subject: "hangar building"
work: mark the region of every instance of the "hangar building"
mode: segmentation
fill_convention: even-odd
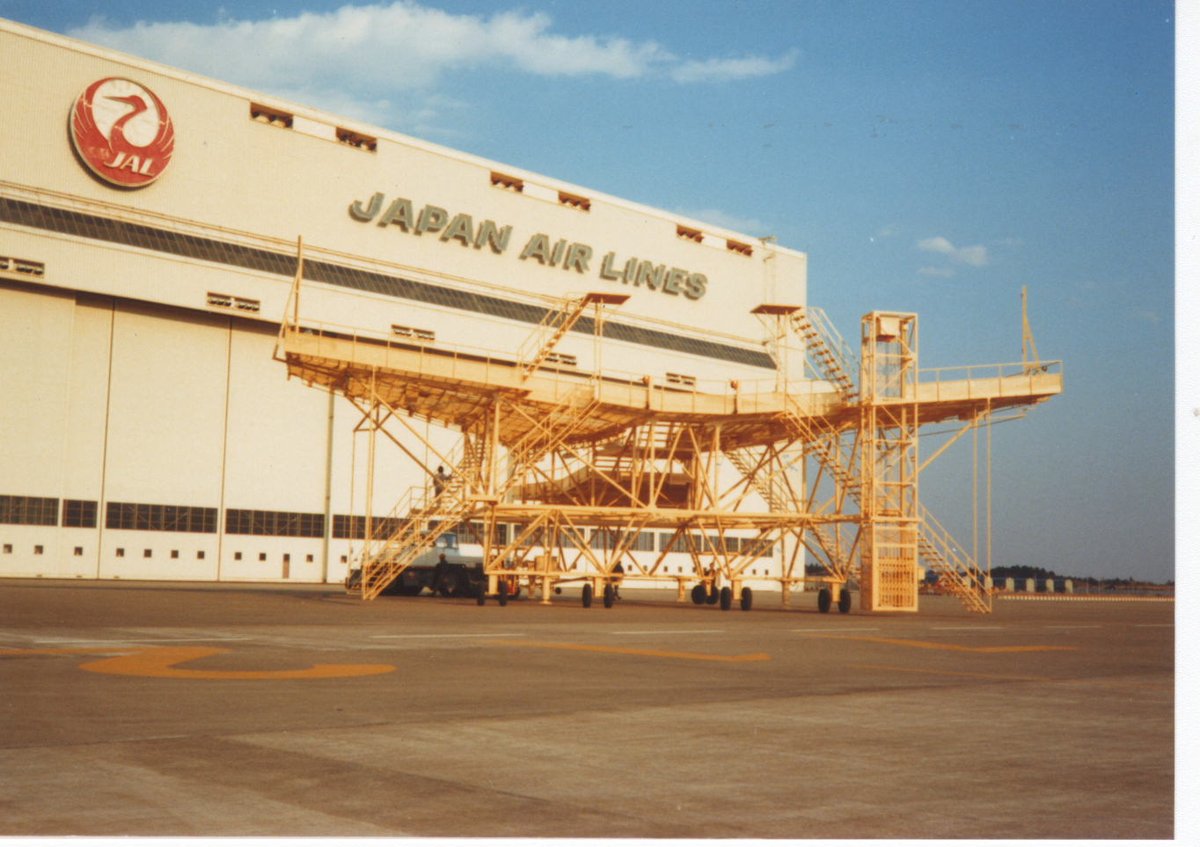
[[[573,293],[611,290],[631,297],[610,319],[603,366],[682,385],[772,379],[776,369],[751,308],[765,302],[805,303],[806,256],[763,240],[15,23],[0,21],[0,162],[0,397],[0,575],[119,579],[342,581],[363,516],[364,450],[354,444],[355,408],[287,377],[272,353],[297,263],[297,237],[305,238],[306,308],[325,323],[462,349],[513,350],[552,306]],[[389,505],[426,473],[399,455],[374,478],[375,503]],[[559,362],[588,368],[595,352],[591,334],[571,333],[553,353]],[[766,550],[760,573],[775,565]]]

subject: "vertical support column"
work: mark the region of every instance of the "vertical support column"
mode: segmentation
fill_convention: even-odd
[[[862,372],[861,451],[863,545],[860,606],[864,611],[917,611],[918,537],[919,528],[918,485],[917,318],[913,314],[873,312],[862,318]]]
[[[368,431],[368,447],[363,546],[361,556],[361,569],[360,580],[365,599],[368,591],[368,570],[372,553],[372,541],[374,536],[373,517],[373,498],[377,427],[375,417],[376,409],[374,406],[371,410],[371,425]]]

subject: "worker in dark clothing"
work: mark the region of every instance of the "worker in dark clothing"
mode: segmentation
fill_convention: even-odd
[[[443,583],[448,577],[449,569],[445,554],[441,553],[434,570],[432,588],[434,592],[438,592],[447,593],[443,590],[449,587]]]
[[[435,497],[440,497],[450,479],[450,475],[445,470],[443,466],[439,465],[433,479],[433,484],[435,493]]]
[[[617,561],[612,570],[612,583],[614,590],[614,599],[620,599],[619,588],[623,578],[624,570],[621,563]]]

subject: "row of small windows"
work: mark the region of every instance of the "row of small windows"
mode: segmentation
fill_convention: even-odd
[[[291,113],[272,107],[251,103],[249,108],[251,120],[281,128],[292,129],[296,120]],[[342,127],[336,127],[334,133],[338,142],[374,153],[378,143],[376,138]],[[517,193],[525,193],[526,185],[524,179],[492,170],[490,171],[490,185]],[[591,200],[585,196],[559,190],[557,196],[559,204],[585,212],[590,212]],[[703,243],[703,233],[693,228],[677,225],[677,236],[698,243]],[[751,256],[753,251],[749,244],[727,238],[726,243],[727,249],[740,255]]]
[[[14,553],[13,543],[4,543],[0,548],[0,552],[6,555],[10,555]],[[126,547],[116,547],[113,554],[117,558],[127,558]],[[33,555],[40,556],[45,554],[45,545],[38,544],[33,546]],[[149,559],[154,558],[154,548],[142,548],[142,558]],[[81,546],[75,546],[72,554],[76,557],[82,557],[85,553],[85,548]],[[181,556],[179,549],[170,549],[169,558],[173,560],[179,560]],[[194,557],[198,560],[206,560],[208,551],[203,550],[197,550]],[[239,551],[233,553],[233,560],[242,561],[244,557],[243,553]],[[268,553],[260,552],[257,557],[260,562],[268,561]],[[312,563],[316,560],[314,554],[308,553],[305,557],[306,563]],[[290,554],[284,554],[284,562],[290,562]],[[344,562],[347,557],[342,557]]]
[[[228,509],[226,513],[225,530],[227,534],[237,534],[263,536],[280,536],[310,538],[319,538],[324,536],[324,515],[320,513],[303,513],[257,510]]]
[[[296,118],[292,114],[276,108],[254,103],[249,106],[251,120],[280,128],[289,129],[294,128]],[[369,152],[377,152],[377,141],[375,137],[342,127],[334,127],[334,136],[339,143]]]
[[[105,528],[118,529],[204,533],[215,533],[217,529],[217,508],[201,507],[109,502],[106,505]]]
[[[21,278],[30,278],[39,279],[45,276],[45,263],[36,261],[4,256],[0,256],[0,273]]]
[[[217,308],[231,309],[244,312],[257,313],[262,309],[260,300],[212,292],[208,292],[206,296],[206,305]]]
[[[218,530],[218,509],[214,507],[116,502],[107,502],[105,506],[105,528],[111,529],[215,534]],[[96,501],[51,498],[0,494],[0,524],[51,526],[61,526],[77,528],[97,528],[98,505]],[[324,536],[324,518],[323,514],[260,510],[226,509],[225,514],[225,533],[230,534],[319,538]],[[334,515],[334,537],[343,539],[362,538],[365,532],[365,518],[360,516]],[[394,519],[376,518],[374,522],[375,535],[384,537],[400,527]]]
[[[409,338],[424,342],[434,342],[437,336],[433,330],[417,328],[392,324],[391,329],[394,336],[405,338]]]
[[[218,527],[218,509],[211,507],[109,502],[105,505],[105,525],[106,529],[215,534]],[[52,498],[0,495],[0,524],[55,526],[60,522],[63,527],[95,528],[97,524],[97,501],[63,500]],[[225,534],[277,537],[322,538],[325,532],[324,514],[264,510],[226,509],[225,514]],[[653,533],[639,532],[629,545],[630,550],[640,552],[668,551],[684,553],[694,550],[701,554],[722,548],[731,553],[743,552],[769,558],[774,547],[750,538],[698,534]],[[611,549],[624,540],[621,533],[603,529],[581,530],[574,536],[563,532],[551,546],[577,547],[577,537],[584,537],[591,549]],[[366,516],[334,514],[331,537],[345,540],[362,539],[368,533]],[[456,532],[460,543],[481,544],[486,530],[483,522],[468,522],[447,530]],[[385,538],[400,529],[401,520],[390,517],[374,517],[371,522],[371,537]],[[497,543],[506,544],[511,532],[520,537],[524,527],[500,525],[497,529]],[[527,542],[542,546],[549,540],[547,532],[539,532]]]
[[[55,526],[58,522],[58,508],[59,502],[57,498],[48,498],[5,495],[0,495],[0,523],[7,524]]]
[[[491,186],[518,193],[526,193],[526,182],[521,178],[495,171],[490,171],[490,182]],[[557,194],[558,204],[589,213],[591,207],[591,199],[585,196],[559,190]],[[679,238],[703,245],[705,240],[703,231],[677,223],[676,234]],[[749,244],[731,239],[726,239],[726,246],[729,251],[748,257],[753,256],[753,247]]]
[[[688,566],[676,566],[673,571],[668,565],[663,567],[661,573],[665,576],[673,574],[679,575],[692,573],[692,567]],[[5,543],[0,546],[0,552],[4,555],[12,555],[15,547],[10,543]],[[33,555],[40,556],[45,554],[45,545],[38,544],[33,546]],[[126,548],[118,547],[114,549],[114,558],[126,558]],[[142,557],[146,559],[154,558],[153,548],[143,548]],[[168,556],[172,560],[179,560],[181,557],[179,549],[171,549]],[[84,546],[75,546],[73,552],[74,557],[82,557],[85,552]],[[207,558],[205,550],[196,550],[195,555],[196,560],[203,560]],[[244,555],[241,551],[233,552],[233,561],[244,561]],[[268,561],[268,553],[260,552],[257,557],[258,561],[263,562]],[[312,564],[315,560],[314,554],[308,553],[305,557],[305,562]],[[751,576],[757,576],[761,574],[756,567],[749,572]],[[770,576],[770,569],[764,568],[761,575],[765,577]],[[343,555],[340,560],[343,565],[348,562],[348,557]],[[284,554],[285,561],[290,561],[290,554]]]
[[[106,218],[0,196],[0,221],[52,232],[125,245],[293,278],[296,268],[296,256],[264,250],[258,248]],[[306,278],[317,282],[537,325],[545,319],[546,308],[449,286],[433,284],[320,261],[310,261],[305,266]],[[764,350],[738,347],[703,338],[684,336],[656,329],[625,324],[617,320],[604,322],[603,336],[616,340],[772,370],[775,363]],[[216,298],[228,297],[228,304],[219,307],[237,310],[237,296],[211,292]],[[585,318],[575,326],[579,332],[593,333],[590,322]]]

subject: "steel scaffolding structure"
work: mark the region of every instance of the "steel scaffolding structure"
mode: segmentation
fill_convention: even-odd
[[[605,319],[627,296],[594,292],[559,302],[518,352],[490,356],[303,321],[300,314],[301,258],[275,352],[290,376],[343,395],[361,414],[355,429],[369,438],[367,500],[358,585],[364,600],[380,594],[449,528],[479,522],[487,596],[502,596],[520,584],[548,604],[557,586],[581,583],[586,604],[596,594],[610,606],[619,582],[674,580],[680,601],[711,602],[750,608],[749,568],[767,550],[782,550],[778,581],[786,604],[791,590],[803,584],[817,587],[819,608],[851,609],[850,581],[858,580],[861,610],[916,611],[919,561],[932,568],[973,611],[991,610],[987,574],[919,503],[918,440],[921,425],[958,420],[956,439],[1001,409],[1021,409],[1044,401],[1062,390],[1061,363],[1040,362],[966,369],[961,379],[922,379],[918,366],[916,314],[873,312],[863,318],[858,359],[818,308],[768,303],[753,309],[770,334],[777,376],[771,385],[730,384],[719,392],[606,373],[601,367]],[[381,522],[372,521],[374,450],[382,435],[432,477],[434,473],[404,441],[412,438],[449,473],[448,480],[411,489]],[[597,354],[592,372],[560,367],[551,354],[566,333],[589,325]],[[413,422],[427,422],[461,432],[457,450],[445,454]],[[691,572],[668,574],[663,564],[669,552],[688,556]],[[651,530],[668,540],[655,555],[636,555]],[[788,345],[803,352],[805,374],[789,375]]]

